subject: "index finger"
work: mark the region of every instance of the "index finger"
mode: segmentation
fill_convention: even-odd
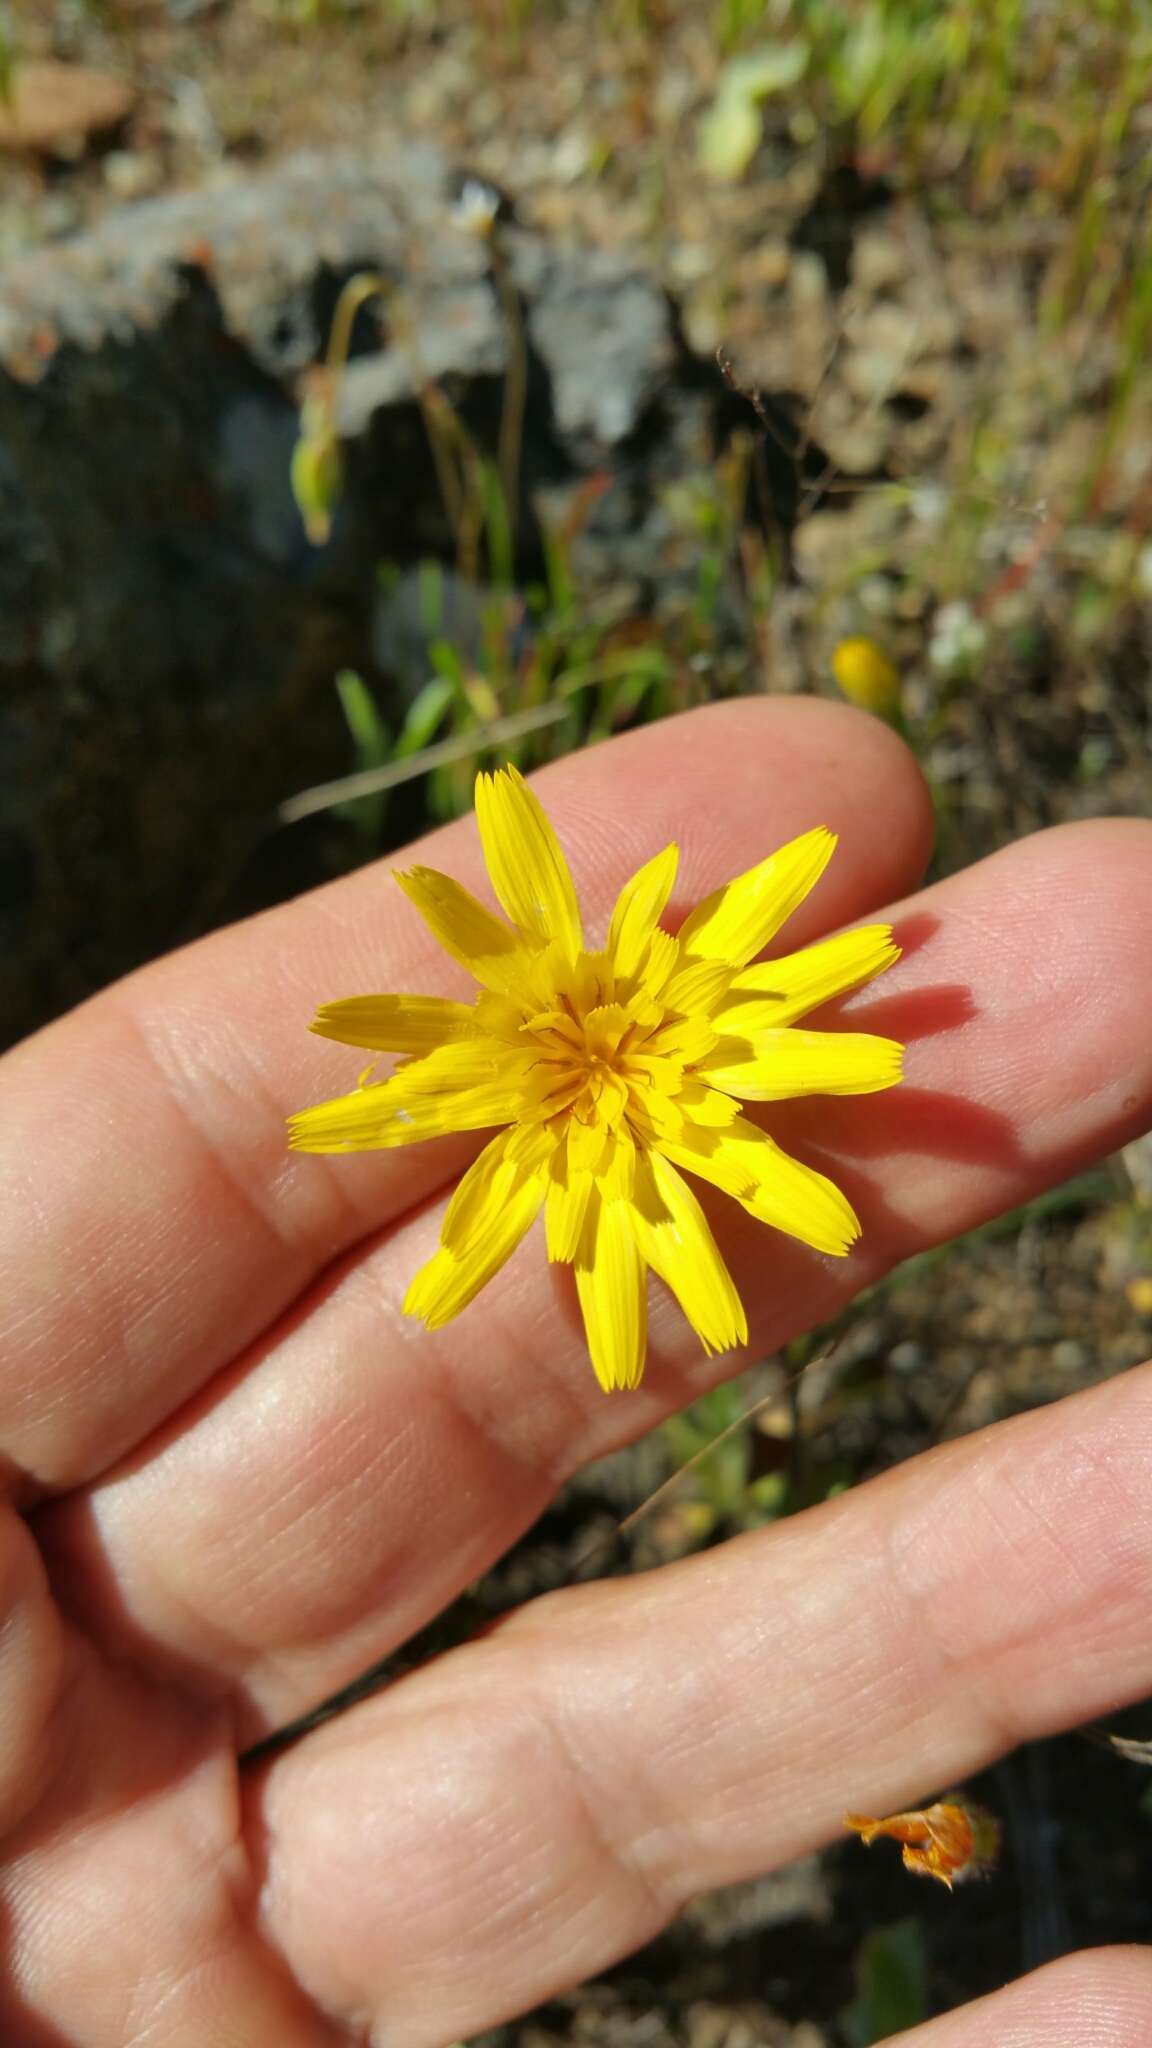
[[[283,1115],[330,1088],[330,1051],[305,1030],[318,1001],[363,990],[463,994],[468,986],[376,864],[288,906],[226,931],[128,979],[11,1054],[0,1070],[4,1155],[0,1200],[0,1444],[14,1472],[52,1489],[93,1478],[165,1419],[282,1312],[333,1258],[434,1191],[461,1161],[459,1141],[329,1163],[286,1153]],[[559,763],[538,778],[591,921],[605,920],[620,883],[673,836],[682,841],[682,900],[691,901],[813,823],[840,833],[841,850],[814,898],[788,926],[797,943],[906,892],[918,880],[931,843],[930,804],[913,757],[878,721],[821,701],[748,699],[688,714]],[[425,839],[414,854],[488,896],[474,826],[465,820]]]

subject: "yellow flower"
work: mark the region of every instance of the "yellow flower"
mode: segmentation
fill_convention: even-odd
[[[832,658],[833,673],[844,696],[859,707],[882,717],[895,718],[901,709],[902,689],[899,673],[891,660],[875,642],[863,637],[842,640],[834,650]]]
[[[292,1117],[291,1144],[302,1151],[339,1152],[397,1146],[451,1132],[503,1126],[463,1176],[446,1211],[439,1249],[409,1285],[404,1310],[436,1330],[466,1307],[509,1257],[543,1209],[549,1259],[573,1265],[593,1366],[603,1388],[634,1387],[642,1375],[647,1341],[646,1270],[651,1266],[672,1291],[709,1353],[746,1342],[746,1320],[737,1292],[682,1167],[721,1188],[757,1218],[825,1253],[843,1256],[860,1232],[845,1196],[822,1174],[790,1157],[740,1111],[740,1102],[876,1091],[899,1081],[902,1047],[869,1034],[795,1029],[797,1018],[891,966],[899,951],[886,924],[844,933],[781,959],[750,965],[818,880],[836,840],[822,827],[807,832],[701,902],[673,938],[658,923],[675,881],[679,849],[669,844],[621,889],[603,948],[587,950],[574,885],[562,850],[538,801],[515,769],[477,778],[476,811],[488,872],[509,925],[444,874],[417,866],[397,879],[440,943],[481,985],[474,1004],[412,995],[364,995],[326,1004],[311,1028],[340,1042],[403,1056],[394,1074]]]

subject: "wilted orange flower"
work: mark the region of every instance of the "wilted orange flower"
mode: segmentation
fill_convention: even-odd
[[[956,1883],[988,1874],[995,1865],[1000,1845],[1000,1825],[993,1815],[974,1802],[959,1796],[945,1799],[922,1810],[910,1810],[881,1820],[847,1813],[843,1825],[860,1835],[866,1846],[881,1835],[903,1843],[902,1862],[910,1872],[936,1879],[950,1889]]]
[[[887,924],[857,929],[762,965],[750,965],[816,883],[836,844],[823,827],[805,833],[700,903],[673,938],[658,923],[676,878],[678,849],[668,845],[622,887],[603,944],[588,949],[568,864],[538,800],[514,769],[477,780],[476,817],[493,888],[511,923],[504,923],[449,877],[419,866],[396,877],[441,944],[481,985],[474,1003],[403,994],[361,995],[324,1005],[311,1028],[343,1043],[404,1055],[393,1075],[293,1116],[290,1141],[297,1150],[336,1152],[399,1146],[450,1132],[503,1126],[464,1175],[446,1211],[439,1250],[411,1282],[403,1308],[435,1330],[460,1313],[503,1265],[543,1209],[549,1259],[573,1264],[593,1367],[605,1389],[636,1386],[646,1353],[646,1276],[649,1266],[668,1284],[708,1351],[721,1351],[746,1340],[745,1313],[707,1222],[680,1168],[715,1184],[763,1221],[830,1255],[844,1255],[860,1231],[848,1200],[826,1177],[789,1156],[740,1112],[740,1104],[816,1094],[850,1095],[888,1088],[900,1079],[902,1046],[866,1033],[796,1030],[797,1018],[877,975],[899,956]]]

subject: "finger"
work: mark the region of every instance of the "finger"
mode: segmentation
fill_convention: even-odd
[[[966,1777],[1023,1739],[1048,1734],[1146,1693],[1152,1680],[1147,1611],[1152,1588],[1152,1366],[1102,1388],[929,1454],[822,1508],[645,1578],[600,1583],[531,1603],[492,1634],[416,1674],[282,1754],[251,1794],[265,1830],[264,1914],[267,1931],[325,2012],[374,2020],[412,2048],[467,2036],[578,1982],[652,1937],[691,1897],[783,1863],[841,1835],[845,1810],[899,1811]]]
[[[4,1968],[0,1973],[0,2039],[7,2048],[284,2048],[347,2048],[348,2035],[324,2020],[253,1929],[255,1897],[240,1825],[235,1758],[226,1717],[122,1667],[102,1665],[91,1644],[75,1634],[49,1663],[58,1681],[58,1696],[33,1701],[25,1684],[21,1708],[33,1710],[36,1744],[21,1742],[26,1775],[12,1801],[18,1753],[0,1755]],[[0,1685],[16,1676],[6,1637],[0,1655]],[[6,1695],[0,1719],[5,1743],[14,1724]],[[26,1528],[20,1529],[27,1551],[35,1556]]]
[[[1066,1957],[948,2016],[899,2034],[900,2048],[1071,2048],[1144,2048],[1152,2038],[1152,1954],[1134,1947],[1101,1949]]]
[[[321,1000],[381,988],[459,996],[470,987],[381,867],[373,867],[301,901],[209,939],[123,983],[13,1054],[0,1073],[5,1162],[0,1177],[0,1313],[9,1325],[0,1352],[0,1445],[14,1465],[53,1488],[91,1476],[163,1419],[264,1328],[337,1253],[435,1189],[464,1157],[459,1141],[329,1163],[286,1153],[284,1115],[354,1079],[356,1057],[311,1036],[306,1027]],[[843,850],[796,933],[854,917],[919,876],[931,841],[927,797],[912,758],[878,722],[832,704],[760,699],[712,707],[573,757],[541,775],[540,787],[570,852],[590,923],[603,922],[626,875],[674,836],[682,839],[685,896],[704,892],[817,818],[842,834]],[[436,833],[412,852],[487,894],[472,820]]]
[[[738,1354],[709,1360],[663,1291],[653,1303],[651,1366],[639,1394],[606,1400],[590,1374],[579,1317],[537,1248],[529,1245],[457,1323],[431,1337],[398,1312],[408,1278],[433,1247],[440,1211],[431,1207],[343,1269],[272,1345],[211,1390],[202,1412],[83,1502],[66,1503],[51,1520],[59,1573],[109,1629],[196,1664],[240,1688],[250,1739],[313,1703],[405,1638],[481,1572],[538,1515],[561,1480],[588,1460],[632,1438],[740,1366]],[[763,1355],[829,1315],[894,1262],[1024,1200],[1152,1122],[1152,897],[1145,880],[1152,834],[1146,826],[1076,826],[1020,845],[918,897],[896,923],[923,940],[892,973],[894,993],[860,1004],[861,1016],[884,1005],[887,1026],[928,1030],[910,1046],[906,1087],[867,1102],[811,1103],[807,1130],[833,1129],[865,1234],[852,1259],[828,1261],[765,1231],[719,1197],[713,1223],[751,1312],[753,1350]]]
[[[66,1660],[60,1620],[51,1599],[43,1564],[27,1526],[11,1507],[0,1507],[0,1835],[8,1834],[41,1795],[54,1760],[55,1710],[65,1683]]]

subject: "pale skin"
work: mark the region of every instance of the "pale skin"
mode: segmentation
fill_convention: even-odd
[[[1106,1714],[1152,1689],[1152,1367],[925,1456],[819,1509],[652,1576],[556,1593],[313,1733],[259,1771],[237,1773],[236,1755],[397,1647],[501,1555],[569,1474],[742,1367],[744,1355],[707,1360],[671,1302],[654,1300],[649,1370],[639,1393],[604,1396],[589,1370],[571,1294],[534,1237],[459,1321],[433,1337],[398,1313],[407,1279],[433,1248],[446,1191],[477,1138],[339,1159],[287,1153],[284,1114],[354,1084],[358,1054],[307,1034],[318,1001],[374,989],[469,993],[380,865],[148,968],[10,1054],[0,1069],[0,1432],[6,1502],[0,1529],[1,2040],[13,2048],[321,2048],[347,2041],[441,2048],[593,1975],[650,1937],[695,1893],[758,1873],[838,1837],[845,1808],[880,1814],[919,1804],[1021,1741]],[[826,1317],[889,1265],[1058,1183],[1152,1123],[1152,825],[1103,821],[1046,833],[919,895],[932,821],[916,766],[887,730],[844,707],[761,700],[696,713],[559,765],[537,779],[595,930],[627,875],[674,836],[683,847],[676,911],[815,822],[841,833],[838,856],[783,936],[791,947],[844,923],[890,915],[907,957],[847,1007],[855,1025],[908,1040],[907,1083],[888,1095],[774,1111],[772,1130],[843,1184],[863,1216],[863,1240],[847,1261],[822,1259],[704,1196],[748,1308],[755,1357]],[[1152,2037],[1152,1962],[1136,1950],[1093,1950],[902,2037],[913,2048],[1140,2048]],[[486,894],[474,826],[468,820],[426,840],[416,856]]]

